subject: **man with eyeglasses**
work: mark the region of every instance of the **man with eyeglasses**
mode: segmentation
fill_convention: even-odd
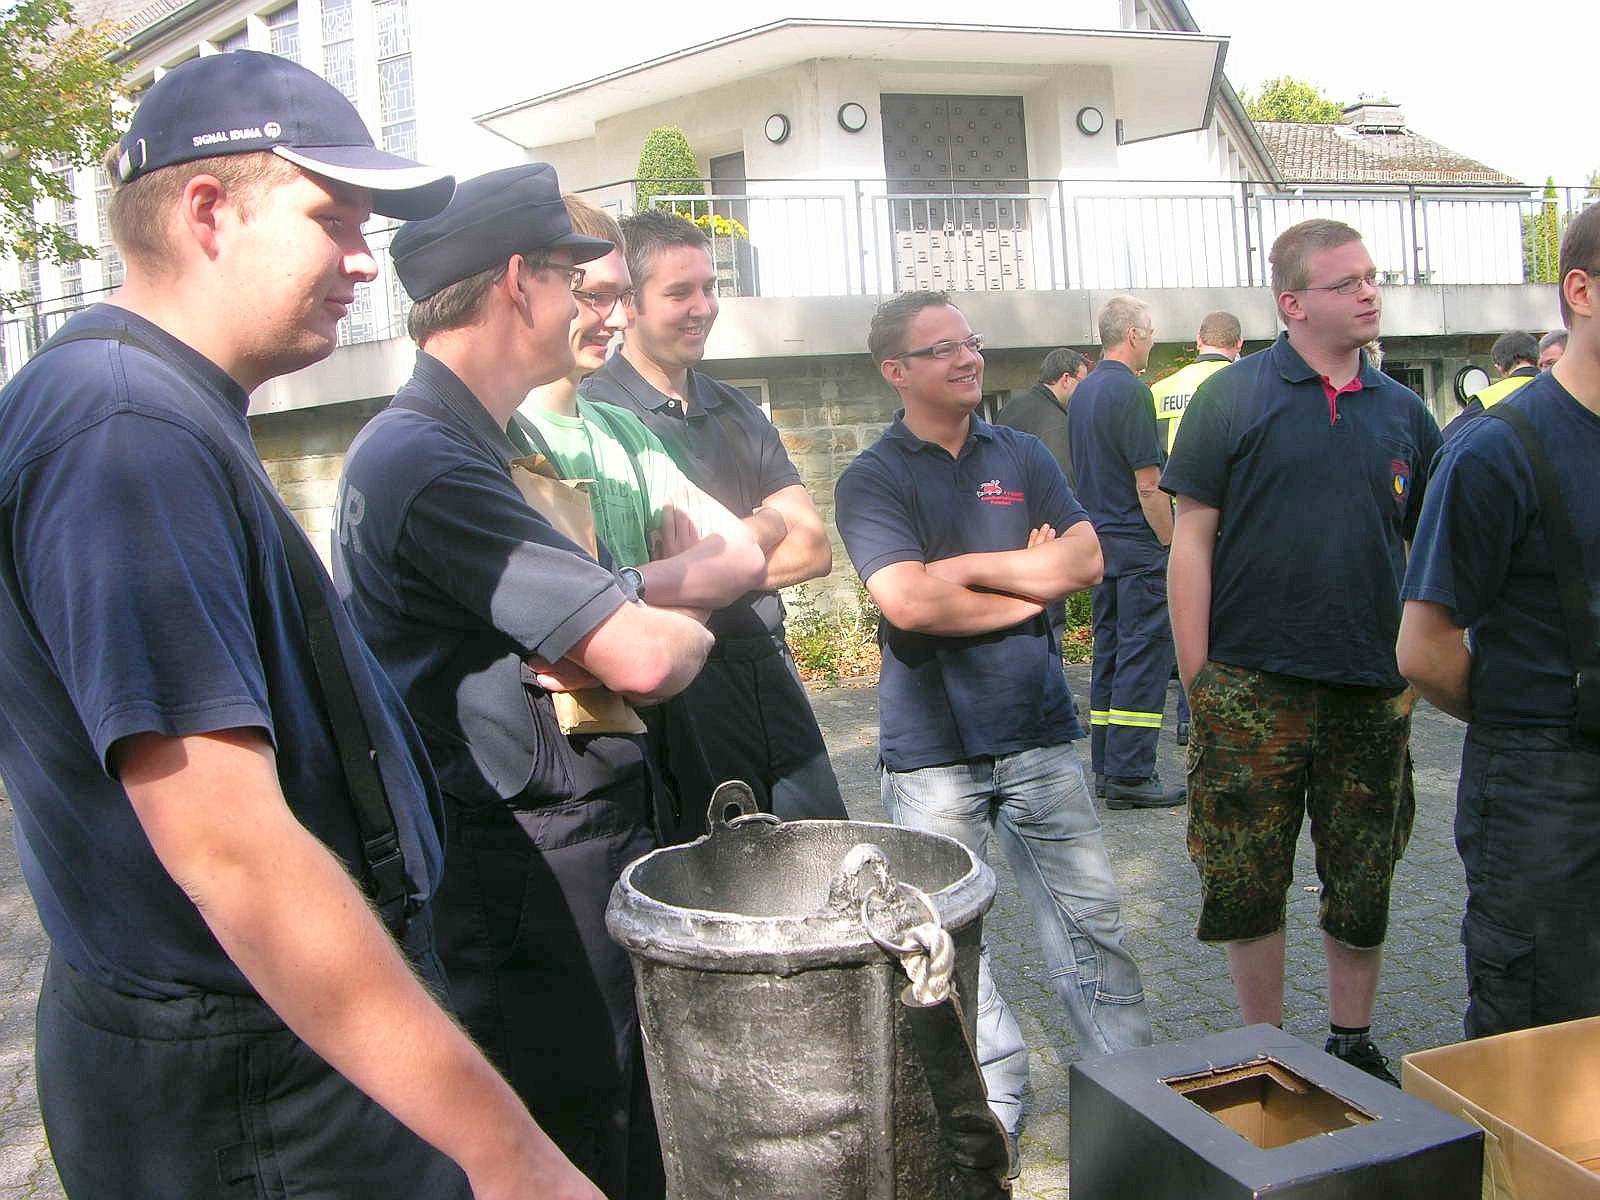
[[[1439,430],[1419,397],[1371,365],[1361,349],[1379,334],[1378,273],[1356,229],[1318,218],[1286,229],[1271,250],[1271,282],[1285,331],[1270,348],[1227,366],[1200,385],[1187,409],[1161,485],[1178,499],[1171,573],[1171,613],[1180,671],[1193,713],[1188,756],[1189,850],[1202,880],[1199,940],[1224,943],[1243,1020],[1279,1024],[1283,1017],[1286,900],[1302,818],[1309,813],[1322,892],[1320,914],[1330,993],[1329,1052],[1389,1083],[1397,1083],[1370,1035],[1394,867],[1409,837],[1414,805],[1408,744],[1413,697],[1394,660],[1402,576]]]
[[[1078,496],[1092,518],[1105,558],[1105,578],[1094,590],[1094,654],[1090,698],[1092,763],[1098,795],[1114,810],[1174,807],[1184,803],[1184,788],[1163,785],[1156,767],[1157,744],[1174,657],[1166,607],[1166,562],[1172,527],[1171,503],[1159,490],[1160,464],[1164,461],[1151,390],[1140,380],[1155,340],[1150,306],[1132,296],[1114,296],[1102,308],[1096,319],[1103,350],[1101,361],[1078,388],[1068,417]]]
[[[680,774],[685,838],[703,832],[705,801],[718,782],[738,778],[750,784],[761,807],[787,819],[847,816],[825,744],[784,638],[784,609],[777,589],[829,574],[833,553],[820,516],[771,422],[744,392],[695,369],[702,360],[718,313],[717,275],[708,238],[696,225],[669,212],[636,213],[621,222],[636,299],[633,318],[620,350],[580,386],[583,397],[616,405],[635,414],[657,437],[692,482],[745,522],[765,554],[765,572],[756,587],[711,614],[708,625],[717,638],[705,670],[688,689],[679,708],[693,717],[692,741],[678,757],[683,764],[702,752],[710,773],[696,782]]]
[[[1047,448],[1033,435],[988,424],[975,414],[982,397],[982,342],[944,292],[908,292],[882,303],[867,336],[869,352],[904,407],[884,435],[845,469],[836,487],[835,520],[855,568],[882,613],[879,700],[881,791],[887,814],[898,824],[953,836],[982,856],[994,829],[1036,919],[1046,971],[1085,1054],[1098,1055],[1150,1044],[1151,1031],[1139,969],[1124,945],[1120,900],[1083,770],[1071,743],[1083,736],[1047,606],[1100,579],[1101,556],[1094,530]],[[992,1109],[1015,1144],[1028,1056],[1015,1021],[993,985],[986,951],[980,961],[976,1044]]]
[[[612,251],[610,242],[573,233],[552,168],[534,162],[462,182],[442,214],[401,227],[390,246],[396,272],[414,302],[407,326],[419,349],[414,375],[351,444],[338,497],[334,578],[356,623],[403,697],[426,741],[444,798],[448,841],[436,913],[440,953],[462,1021],[557,1143],[608,1197],[659,1197],[664,1186],[642,1067],[630,964],[603,926],[606,900],[622,866],[653,848],[644,739],[617,732],[567,733],[551,694],[600,685],[634,702],[653,703],[681,691],[700,668],[712,639],[700,623],[683,614],[635,603],[633,586],[574,544],[523,498],[510,467],[519,454],[506,429],[527,392],[573,370],[570,331],[587,263]]]
[[[1575,216],[1562,239],[1557,288],[1568,344],[1559,360],[1499,406],[1525,420],[1545,459],[1553,494],[1547,509],[1533,461],[1515,429],[1493,416],[1473,422],[1441,451],[1420,519],[1405,584],[1398,650],[1400,668],[1427,700],[1469,723],[1461,763],[1454,834],[1468,883],[1464,941],[1468,988],[1466,1033],[1475,1037],[1600,1014],[1600,926],[1594,917],[1600,889],[1600,729],[1596,728],[1594,613],[1600,590],[1600,497],[1592,482],[1600,453],[1600,205]],[[1552,538],[1552,508],[1564,509],[1570,533]]]
[[[639,598],[649,604],[683,611],[702,621],[760,584],[765,574],[765,556],[748,527],[688,480],[658,439],[632,411],[578,395],[580,381],[604,365],[609,346],[631,323],[635,295],[624,252],[625,239],[615,219],[577,196],[563,199],[574,231],[612,243],[613,250],[586,263],[584,286],[575,292],[579,310],[569,329],[575,367],[566,376],[532,390],[509,430],[514,442],[526,435],[526,450],[545,453],[568,479],[592,479],[587,489],[599,539]],[[649,730],[656,784],[654,806],[658,836],[665,845],[686,840],[703,832],[706,797],[699,793],[686,805],[682,781],[700,785],[710,774],[683,695],[640,712]]]

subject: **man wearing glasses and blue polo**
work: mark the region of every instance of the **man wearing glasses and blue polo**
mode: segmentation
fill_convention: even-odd
[[[872,320],[868,350],[904,406],[889,430],[844,471],[836,487],[836,523],[852,561],[881,613],[882,668],[879,687],[881,790],[886,810],[897,824],[953,836],[982,856],[994,827],[1036,917],[1045,965],[1085,1054],[1104,1054],[1149,1044],[1151,1031],[1138,968],[1123,943],[1120,901],[1083,771],[1070,742],[1083,736],[1047,607],[1101,578],[1101,553],[1095,533],[1054,458],[1036,436],[986,423],[974,414],[982,395],[981,340],[943,292],[908,292],[884,302]],[[980,963],[977,1040],[990,1106],[1008,1131],[1014,1154],[1028,1056],[1015,1022],[993,985],[986,953]]]

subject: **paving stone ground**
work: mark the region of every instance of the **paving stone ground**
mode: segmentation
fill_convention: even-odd
[[[1465,996],[1457,928],[1465,897],[1463,875],[1451,841],[1451,817],[1463,727],[1422,704],[1413,727],[1418,807],[1415,833],[1395,880],[1388,951],[1375,1019],[1375,1037],[1395,1064],[1402,1053],[1459,1040]],[[1124,897],[1124,918],[1133,952],[1139,961],[1158,1039],[1179,1039],[1234,1027],[1239,1023],[1222,953],[1193,940],[1199,889],[1184,847],[1184,810],[1102,813],[1106,840]],[[1078,1054],[1064,1013],[1050,990],[1037,951],[1031,916],[1021,904],[1004,857],[992,859],[1000,890],[986,925],[998,983],[1017,1015],[1030,1049],[1032,1072],[1022,1139],[1024,1165],[1017,1200],[1064,1200],[1068,1195],[1068,1065]],[[37,1110],[32,1063],[35,1000],[43,971],[46,944],[19,873],[11,820],[0,817],[0,1200],[55,1200],[63,1195],[47,1152]],[[876,780],[876,693],[869,683],[816,690],[813,699],[853,817],[883,820]],[[1309,841],[1304,834],[1290,906],[1286,1029],[1319,1044],[1326,1031],[1325,992]],[[1182,753],[1172,741],[1170,708],[1161,742],[1160,769],[1167,778],[1181,778]],[[1077,696],[1087,696],[1088,668],[1068,670]]]

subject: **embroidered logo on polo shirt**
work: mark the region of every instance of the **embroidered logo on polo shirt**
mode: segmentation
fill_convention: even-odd
[[[1411,479],[1411,469],[1408,463],[1400,459],[1392,459],[1390,463],[1390,482],[1391,492],[1397,505],[1403,509],[1408,498]]]
[[[1024,502],[1025,498],[1023,492],[1005,489],[998,479],[992,479],[979,485],[976,491],[977,498],[984,503],[1000,506],[1010,506]]]

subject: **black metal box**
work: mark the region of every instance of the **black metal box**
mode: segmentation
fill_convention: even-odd
[[[1074,1063],[1071,1067],[1071,1188],[1073,1200],[1241,1200],[1250,1196],[1304,1200],[1375,1200],[1385,1196],[1412,1200],[1463,1200],[1479,1195],[1482,1163],[1482,1132],[1366,1074],[1275,1027],[1256,1026]]]

